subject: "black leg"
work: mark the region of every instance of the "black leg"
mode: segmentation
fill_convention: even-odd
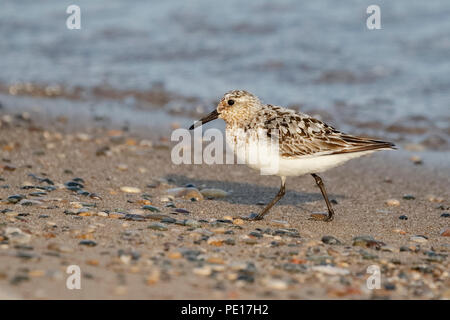
[[[281,177],[281,186],[279,191],[275,198],[254,218],[252,219],[255,220],[259,220],[263,219],[264,216],[285,194],[285,185],[286,177]]]
[[[320,189],[323,197],[326,203],[328,210],[328,215],[323,218],[319,218],[318,216],[312,216],[317,220],[321,220],[326,221],[328,222],[333,220],[334,218],[334,211],[328,198],[323,181],[322,180],[317,174],[312,174],[315,180],[317,185]]]

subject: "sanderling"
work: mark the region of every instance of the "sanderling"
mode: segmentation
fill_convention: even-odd
[[[257,215],[253,215],[252,219],[259,220],[285,195],[285,189],[286,177],[311,174],[320,190],[327,206],[328,214],[314,214],[310,216],[315,220],[331,221],[334,217],[334,213],[322,180],[317,173],[324,171],[342,164],[349,160],[380,150],[396,149],[393,143],[345,134],[319,120],[308,115],[285,108],[262,103],[255,95],[243,90],[234,90],[226,93],[221,100],[215,110],[191,126],[190,130],[197,126],[219,118],[226,122],[226,140],[229,147],[252,168],[259,169],[270,164],[276,163],[276,169],[272,174],[280,176],[281,180],[281,187],[275,198]],[[255,152],[253,146],[262,140],[272,141],[275,135],[278,148],[262,148],[263,152],[255,158],[264,160],[250,161],[251,153]]]

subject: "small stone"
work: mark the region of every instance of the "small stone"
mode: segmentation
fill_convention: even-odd
[[[445,218],[449,218],[450,217],[450,213],[444,212],[446,213],[443,213],[439,216]]]
[[[208,188],[207,189],[203,189],[199,192],[206,198],[211,198],[209,199],[220,198],[228,197],[229,193],[225,191],[220,189]]]
[[[184,225],[195,228],[197,228],[201,227],[201,223],[196,220],[191,219],[187,219],[186,221],[185,219]]]
[[[255,238],[254,238],[247,237],[243,239],[243,241],[245,244],[252,245],[256,245],[258,242],[259,241]]]
[[[415,165],[419,165],[423,164],[423,163],[422,159],[418,156],[411,156],[410,158],[410,162],[411,160]]]
[[[124,164],[118,164],[117,167],[118,170],[123,171],[127,171],[128,169],[128,165]]]
[[[112,212],[108,214],[108,218],[115,219],[123,219],[125,217],[125,213],[119,212]]]
[[[145,215],[145,218],[148,219],[153,220],[157,220],[159,221],[163,219],[168,217],[168,216],[163,214],[157,213],[151,213],[153,214],[149,214]]]
[[[153,230],[162,231],[166,231],[169,229],[163,224],[159,223],[155,223],[150,225],[149,224],[148,228]]]
[[[124,186],[120,188],[121,191],[127,193],[131,193],[135,194],[137,193],[141,193],[141,189],[140,189],[136,187]]]
[[[62,253],[72,253],[74,250],[70,247],[55,243],[50,243],[47,247],[47,249],[54,251],[56,251]]]
[[[311,268],[314,272],[315,271],[329,275],[347,275],[350,273],[349,270],[343,268],[335,267],[334,267],[330,265],[321,265],[319,266],[314,266]]]
[[[142,209],[151,211],[152,212],[161,212],[161,210],[157,207],[150,205],[144,205],[142,208]]]
[[[93,266],[98,266],[100,264],[99,260],[95,259],[88,259],[90,260],[86,260],[86,264]]]
[[[174,211],[174,212],[179,213],[186,215],[188,215],[190,212],[188,210],[181,208],[176,208]]]
[[[411,237],[410,236],[410,241],[421,243],[424,243],[428,241],[428,238],[426,236],[420,235],[416,235]]]
[[[79,243],[79,245],[85,245],[83,246],[93,247],[97,245],[97,243],[95,241],[91,240],[81,240]]]
[[[83,207],[82,203],[78,202],[71,202],[69,203],[72,208],[78,209]]]
[[[443,229],[440,233],[441,236],[448,237],[450,236],[450,228],[445,228],[447,229]]]
[[[174,259],[178,259],[182,258],[182,254],[181,253],[177,251],[178,252],[169,252],[167,256],[169,257],[167,258]]]
[[[146,218],[142,215],[138,214],[133,214],[127,213],[129,214],[125,214],[124,218],[125,220],[136,221],[144,221],[145,219]]]
[[[171,224],[176,222],[177,220],[175,218],[169,217],[165,217],[159,221],[161,221],[161,223],[166,223]]]
[[[12,195],[7,198],[7,202],[15,204],[16,203],[17,203],[23,199],[27,198],[26,197],[25,195],[19,194],[15,194],[17,195]]]
[[[233,224],[238,225],[242,225],[244,224],[244,220],[239,218],[235,218],[237,219],[233,219]]]
[[[39,277],[41,277],[45,275],[45,274],[44,270],[31,270],[28,274],[29,276],[34,278]]]
[[[323,236],[321,240],[323,243],[333,245],[341,245],[342,243],[341,241],[336,238],[332,236]]]
[[[403,220],[408,220],[408,217],[406,215],[402,215],[398,217],[400,218],[398,219]]]
[[[398,249],[395,248],[391,246],[386,246],[388,245],[384,246],[381,249],[381,251],[388,252],[398,252]]]
[[[406,233],[404,230],[396,228],[397,229],[393,229],[392,231],[399,234],[403,235],[407,234]]]
[[[11,243],[16,244],[24,244],[29,243],[31,239],[31,235],[22,231],[21,229],[13,227],[7,227],[4,232],[4,235],[8,238]]]
[[[224,242],[224,244],[234,246],[236,243],[234,239],[232,238],[227,238]]]
[[[445,200],[443,197],[439,197],[434,195],[427,195],[427,197],[426,197],[428,201],[433,202],[441,203],[442,202]]]
[[[19,204],[23,206],[28,206],[41,205],[42,203],[41,201],[28,199],[24,199],[22,200],[17,204]]]
[[[209,266],[202,266],[204,267],[195,268],[193,269],[193,273],[196,275],[207,276],[211,275],[212,271],[212,268]]]
[[[360,236],[353,238],[353,246],[358,246],[362,247],[379,249],[386,244],[383,243],[383,242],[376,240],[372,237],[370,236]]]
[[[269,278],[271,279],[265,279],[263,282],[266,287],[275,290],[285,290],[289,287],[287,282],[283,280],[279,279]]]
[[[215,246],[222,246],[224,241],[225,240],[215,237],[210,237],[209,239],[208,237],[207,244]]]
[[[101,212],[97,212],[97,216],[104,217],[108,217],[108,213],[107,212],[99,211]]]
[[[187,188],[175,188],[167,190],[170,196],[171,195],[175,196],[176,198],[180,198],[189,200],[194,199],[198,201],[203,200],[204,196],[202,195],[198,189],[191,187]]]
[[[156,269],[155,269],[147,276],[146,281],[147,285],[152,285],[156,283],[160,280],[160,271]]]
[[[390,199],[385,202],[387,204],[385,205],[392,206],[398,206],[400,205],[400,201],[396,199]]]
[[[415,196],[408,194],[404,195],[403,194],[403,199],[406,200],[414,200],[416,199]]]

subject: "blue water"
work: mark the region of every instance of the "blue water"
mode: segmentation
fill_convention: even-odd
[[[393,1],[298,1],[292,0],[270,1],[214,1],[208,0],[134,1],[88,0],[72,1],[0,1],[0,83],[7,84],[26,82],[87,87],[107,85],[119,89],[149,90],[155,83],[163,84],[168,91],[191,97],[197,97],[205,106],[213,103],[226,91],[237,88],[250,90],[268,103],[286,105],[297,105],[301,108],[325,110],[334,114],[337,122],[353,116],[360,121],[382,121],[392,123],[410,122],[411,116],[422,115],[436,126],[439,134],[448,140],[450,120],[450,1],[397,0]],[[75,3],[81,7],[81,30],[67,30],[66,25],[66,7]],[[366,25],[366,7],[374,3],[381,7],[381,30],[367,30]]]

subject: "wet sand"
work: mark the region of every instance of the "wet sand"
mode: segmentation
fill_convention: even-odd
[[[422,153],[423,164],[409,160],[412,154],[406,151],[382,152],[347,163],[322,175],[331,198],[335,200],[336,219],[329,223],[308,220],[311,213],[325,211],[325,204],[312,178],[308,176],[287,179],[287,195],[262,222],[242,221],[239,217],[258,211],[278,192],[279,178],[263,176],[242,165],[173,165],[170,158],[170,145],[154,131],[139,136],[117,130],[91,128],[82,132],[64,130],[64,124],[37,124],[2,114],[0,133],[0,298],[27,299],[267,299],[363,299],[380,298],[433,299],[450,298],[449,261],[449,220],[450,172],[445,152],[429,157]],[[195,201],[169,197],[170,189],[189,184],[199,189],[216,188],[230,193],[227,197]],[[68,265],[79,265],[82,273],[80,290],[66,289],[67,269]],[[381,271],[381,289],[369,290],[366,285],[369,265],[378,265]],[[138,188],[137,193],[127,193],[123,187]]]

